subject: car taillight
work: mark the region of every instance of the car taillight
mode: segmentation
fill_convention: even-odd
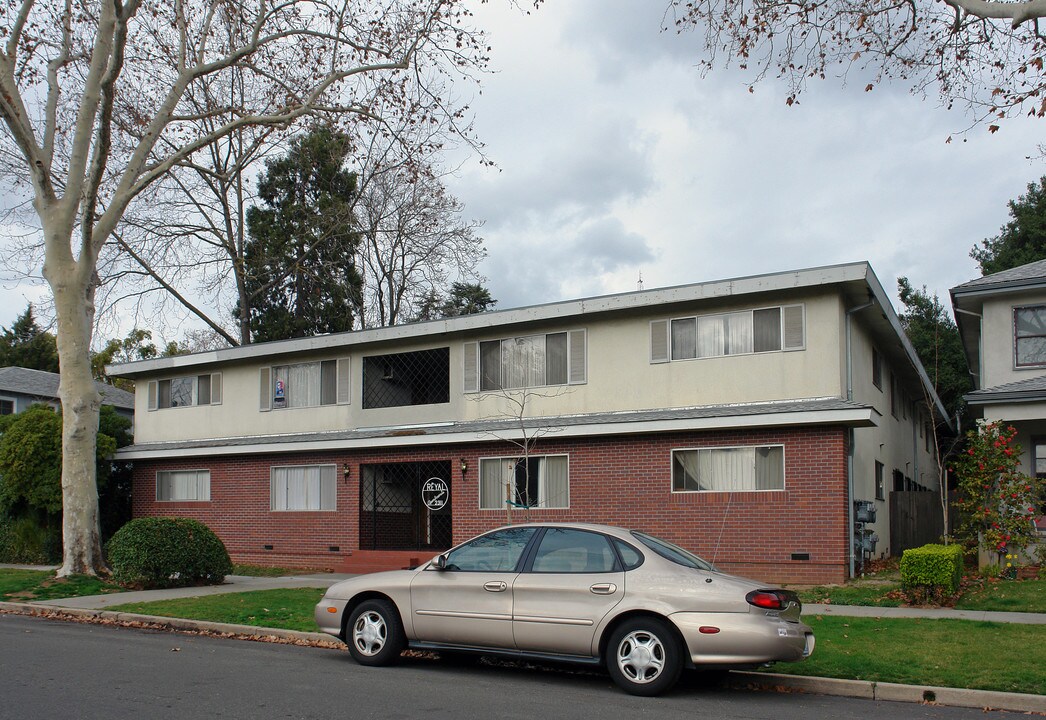
[[[782,600],[776,593],[763,590],[750,591],[746,596],[746,601],[751,605],[765,609],[782,609],[783,605]]]

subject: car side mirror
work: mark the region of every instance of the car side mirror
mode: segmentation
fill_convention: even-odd
[[[446,554],[442,554],[435,557],[432,561],[432,566],[437,570],[442,571],[446,569],[447,563],[447,558]]]

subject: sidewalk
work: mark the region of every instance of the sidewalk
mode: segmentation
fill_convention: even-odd
[[[803,609],[803,616],[823,615],[853,617],[894,618],[948,619],[1036,625],[1046,625],[1046,613],[999,612],[964,610],[945,608],[882,607],[874,606],[804,604]]]

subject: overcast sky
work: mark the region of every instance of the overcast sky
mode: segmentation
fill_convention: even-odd
[[[980,275],[968,253],[974,243],[996,234],[1007,218],[1006,204],[1046,171],[1042,161],[1030,162],[1046,126],[1042,121],[1008,120],[994,136],[982,126],[959,138],[970,118],[942,110],[936,97],[922,101],[896,85],[864,92],[864,82],[829,80],[813,85],[797,107],[785,105],[786,86],[769,80],[748,94],[745,74],[716,70],[703,78],[696,64],[701,55],[700,38],[659,32],[665,3],[637,0],[550,0],[528,18],[496,2],[480,8],[479,20],[490,31],[496,75],[485,80],[483,93],[474,104],[477,129],[498,169],[466,168],[452,185],[472,216],[483,221],[489,257],[483,268],[500,308],[635,289],[640,273],[647,288],[868,259],[886,290],[894,292],[899,274],[946,297],[948,288]]]
[[[1007,218],[1006,204],[1046,171],[1035,155],[1046,124],[1022,119],[1006,121],[994,136],[981,126],[960,137],[970,118],[940,109],[936,96],[922,101],[899,86],[881,86],[866,94],[863,82],[830,79],[812,86],[796,107],[785,106],[786,87],[770,80],[747,92],[746,75],[718,69],[703,78],[697,66],[701,38],[659,32],[665,3],[648,0],[549,0],[528,16],[500,1],[477,7],[478,22],[490,32],[495,73],[482,79],[483,92],[472,100],[476,129],[496,167],[491,170],[468,158],[449,183],[470,217],[481,221],[489,257],[481,267],[500,309],[634,289],[641,274],[646,289],[867,259],[888,291],[894,292],[899,274],[947,298],[948,288],[980,275],[968,253],[974,243],[996,234]],[[0,324],[7,326],[42,289],[4,283],[0,291]]]

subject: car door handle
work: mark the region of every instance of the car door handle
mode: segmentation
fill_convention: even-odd
[[[593,585],[590,587],[590,591],[595,594],[608,595],[614,594],[617,589],[616,585],[611,583],[602,583]]]
[[[502,581],[491,581],[484,584],[484,589],[489,592],[502,592],[506,590],[508,586],[506,582]]]

